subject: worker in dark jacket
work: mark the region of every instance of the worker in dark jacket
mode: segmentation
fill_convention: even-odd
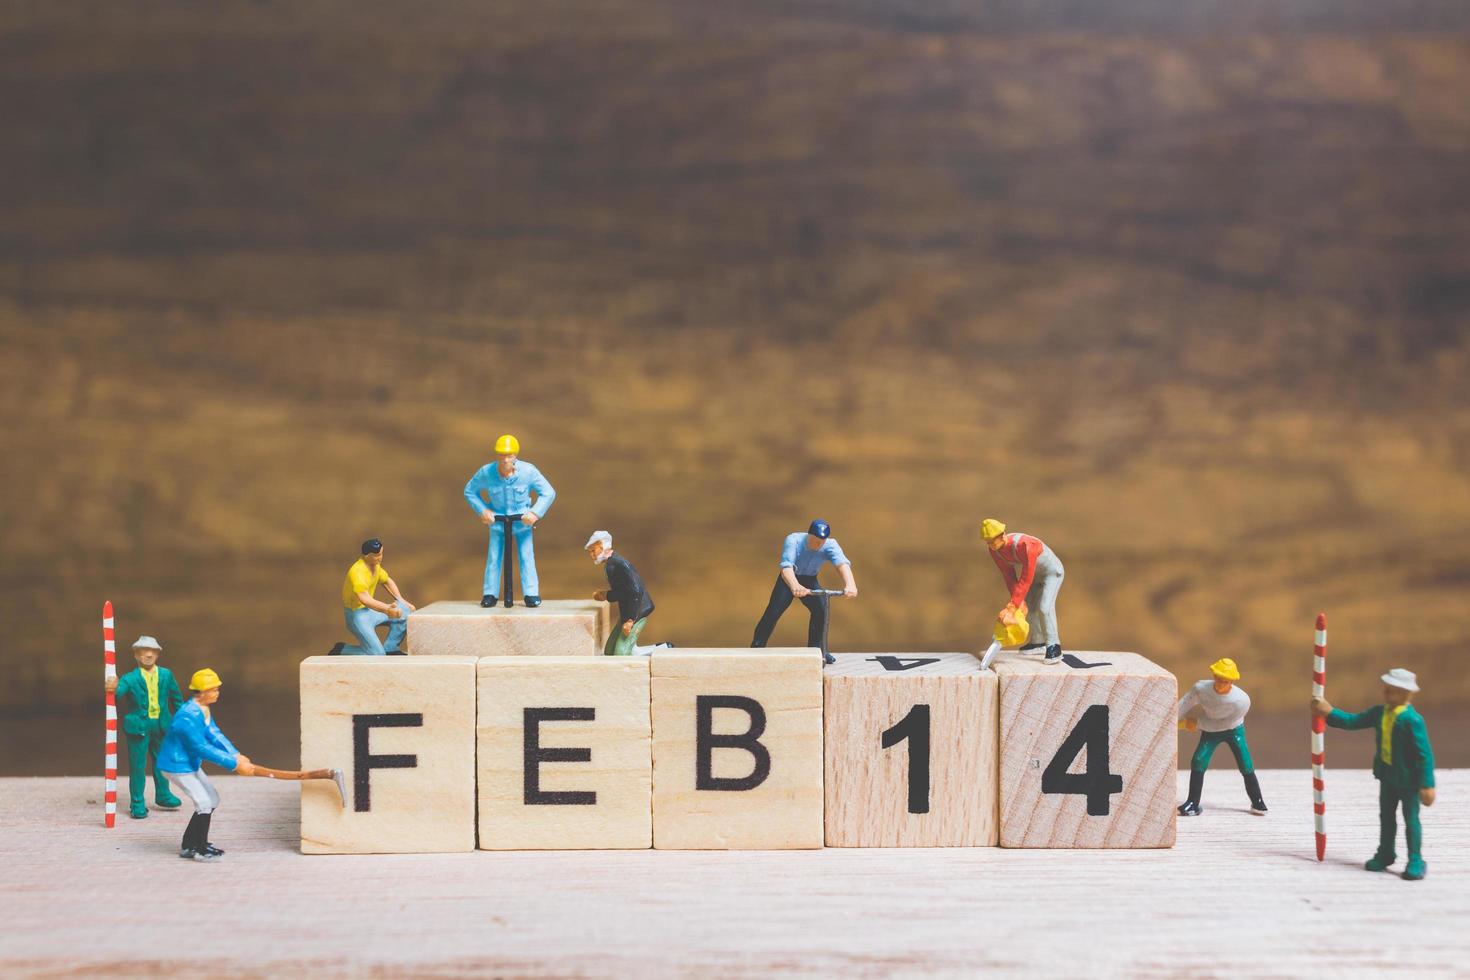
[[[655,607],[638,572],[627,559],[614,553],[610,532],[600,530],[593,533],[584,548],[595,562],[604,567],[610,589],[593,592],[594,600],[618,603],[619,610],[619,625],[611,630],[603,653],[608,656],[648,656],[655,647],[637,647],[637,640]],[[671,644],[657,644],[666,647]]]

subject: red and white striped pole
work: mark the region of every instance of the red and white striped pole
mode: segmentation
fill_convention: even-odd
[[[108,829],[115,826],[117,791],[117,716],[115,694],[109,690],[105,696],[105,785],[104,824]],[[103,609],[104,672],[105,680],[116,680],[116,661],[113,608],[110,601],[105,601]]]
[[[1311,752],[1316,855],[1319,862],[1325,859],[1326,839],[1324,781],[1325,773],[1325,718],[1314,715],[1312,725]],[[1325,613],[1319,613],[1316,623],[1313,675],[1313,698],[1325,698],[1325,687],[1327,635]]]

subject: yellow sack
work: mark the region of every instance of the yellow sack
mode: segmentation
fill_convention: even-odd
[[[1025,643],[1029,637],[1029,625],[1025,617],[1026,610],[1024,604],[1016,612],[1014,623],[1006,624],[998,618],[995,625],[993,633],[994,639],[1005,648],[1018,647]]]

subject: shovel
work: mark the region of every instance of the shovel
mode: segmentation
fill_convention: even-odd
[[[266,778],[298,781],[322,779],[329,779],[334,781],[339,791],[339,795],[344,811],[347,805],[344,774],[342,769],[323,769],[304,771],[285,771],[254,765],[252,775]]]

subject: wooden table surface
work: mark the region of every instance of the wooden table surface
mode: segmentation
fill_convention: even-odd
[[[1180,821],[1177,848],[1162,851],[848,850],[797,852],[511,852],[407,856],[301,856],[297,849],[297,789],[277,782],[224,777],[212,836],[229,854],[211,866],[175,857],[185,814],[156,812],[142,822],[121,815],[114,831],[101,828],[100,778],[0,779],[0,910],[0,975],[372,975],[751,975],[771,972],[853,976],[975,973],[1113,976],[1347,975],[1396,969],[1430,975],[1465,975],[1470,899],[1466,770],[1440,772],[1440,802],[1424,812],[1428,879],[1416,883],[1360,870],[1376,843],[1376,785],[1367,771],[1329,771],[1329,851],[1325,866],[1314,861],[1307,772],[1263,771],[1262,785],[1273,812],[1261,819],[1248,815],[1238,775],[1216,769],[1207,779],[1204,817]]]

